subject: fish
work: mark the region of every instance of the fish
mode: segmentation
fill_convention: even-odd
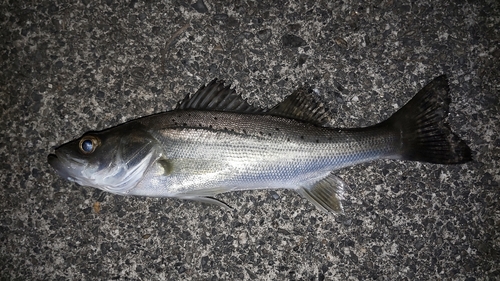
[[[380,159],[409,160],[439,164],[462,164],[472,160],[472,152],[468,145],[453,132],[446,121],[451,101],[447,77],[441,74],[426,85],[408,102],[385,121],[364,128],[334,128],[330,126],[331,116],[317,92],[308,87],[301,86],[273,108],[260,108],[252,105],[222,80],[215,79],[191,96],[187,95],[173,110],[136,119],[108,129],[84,133],[81,137],[56,148],[54,153],[48,155],[48,162],[61,177],[81,185],[120,195],[155,197],[168,197],[199,201],[225,207],[233,207],[214,196],[226,192],[263,189],[292,189],[305,198],[321,211],[334,214],[343,212],[342,200],[345,196],[347,185],[334,171],[350,166]]]

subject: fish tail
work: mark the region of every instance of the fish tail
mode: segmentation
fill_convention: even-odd
[[[471,151],[465,142],[452,132],[445,120],[448,114],[450,99],[448,81],[445,74],[436,78],[416,94],[409,102],[382,124],[391,126],[399,131],[400,140],[399,141],[398,155],[400,159],[427,162],[441,164],[455,164],[464,163],[472,160]]]

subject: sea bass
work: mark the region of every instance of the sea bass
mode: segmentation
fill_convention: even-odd
[[[327,126],[328,113],[315,91],[301,87],[272,109],[257,108],[251,105],[222,81],[214,80],[180,102],[175,110],[140,118],[103,131],[86,133],[81,137],[57,148],[54,154],[48,155],[48,161],[61,177],[85,186],[94,187],[114,194],[159,197],[171,197],[194,200],[228,206],[212,196],[223,192],[259,189],[292,189],[296,191],[322,211],[333,213],[342,212],[342,199],[346,184],[331,172],[341,168],[378,159],[393,159],[419,161],[441,164],[455,164],[464,163],[471,160],[471,149],[451,131],[445,120],[448,114],[450,100],[448,82],[446,76],[439,76],[417,93],[411,100],[388,119],[378,124],[362,128],[332,128]]]

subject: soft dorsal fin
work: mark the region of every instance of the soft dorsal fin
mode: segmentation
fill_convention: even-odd
[[[176,109],[193,109],[202,110],[221,111],[243,113],[264,113],[266,110],[252,106],[238,94],[237,94],[235,90],[230,88],[230,85],[224,87],[224,81],[215,79],[207,85],[200,88],[192,97],[186,96],[186,98],[179,103]]]
[[[323,103],[315,92],[311,89],[301,87],[295,91],[289,96],[284,99],[283,101],[267,112],[267,114],[305,121],[321,126],[328,124],[330,120],[330,116],[325,108]]]

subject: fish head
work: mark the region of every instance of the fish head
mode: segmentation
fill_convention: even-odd
[[[145,172],[156,158],[158,154],[158,144],[147,131],[127,126],[114,128],[99,132],[88,132],[78,139],[71,141],[56,148],[55,153],[48,156],[48,162],[61,177],[84,186],[89,186],[113,193],[125,195],[140,182]]]

